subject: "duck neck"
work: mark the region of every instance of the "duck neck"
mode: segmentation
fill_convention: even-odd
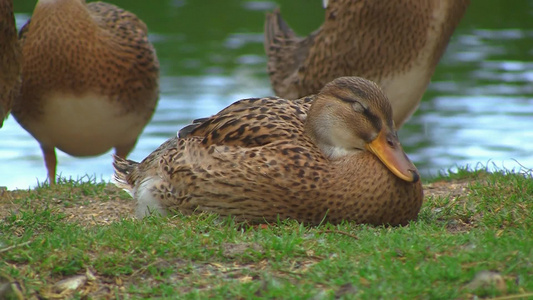
[[[347,145],[345,141],[349,140],[346,131],[339,127],[339,123],[343,123],[336,117],[336,107],[327,101],[322,101],[318,96],[309,109],[304,127],[304,131],[307,135],[327,158],[334,159],[361,152],[359,150]]]

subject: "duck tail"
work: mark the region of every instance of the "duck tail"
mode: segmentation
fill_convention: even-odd
[[[125,159],[120,157],[116,155],[113,155],[114,160],[113,163],[114,170],[113,183],[118,187],[125,190],[133,196],[133,190],[135,182],[134,183],[131,177],[132,172],[136,169],[139,163],[134,161]]]
[[[264,43],[265,51],[267,55],[273,51],[275,51],[274,49],[278,44],[282,44],[286,41],[292,40],[297,38],[295,34],[292,30],[283,19],[280,12],[279,8],[277,8],[271,13],[267,13],[264,28],[264,32],[265,38]]]

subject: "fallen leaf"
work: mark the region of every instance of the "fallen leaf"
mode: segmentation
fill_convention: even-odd
[[[465,288],[470,290],[487,289],[492,287],[496,288],[499,292],[506,292],[507,288],[506,282],[499,272],[492,271],[482,270],[475,275],[473,280],[466,285]]]
[[[343,285],[339,287],[339,288],[335,293],[335,299],[342,298],[340,297],[347,296],[352,296],[358,293],[358,291],[357,287],[350,283],[347,283]],[[350,298],[352,297],[347,297]]]
[[[246,275],[244,276],[239,278],[238,280],[242,283],[246,283],[252,281],[253,278],[250,276]]]
[[[87,277],[84,275],[78,275],[62,280],[54,284],[54,290],[59,293],[61,293],[68,290],[75,290],[84,285],[87,281]]]
[[[370,281],[367,279],[363,277],[360,277],[359,279],[359,283],[364,286],[367,287],[371,286],[370,285]]]
[[[262,246],[258,244],[254,243],[242,243],[236,244],[230,243],[226,243],[222,245],[223,247],[223,253],[224,257],[229,258],[234,258],[247,252],[251,251],[258,252],[262,252],[263,250]]]

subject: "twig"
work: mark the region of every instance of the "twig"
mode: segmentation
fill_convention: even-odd
[[[31,243],[33,241],[26,241],[26,242],[18,244],[13,245],[2,249],[0,249],[0,253],[6,252],[18,247],[27,245]]]
[[[164,260],[158,258],[153,262],[134,271],[129,277],[132,278],[145,271],[150,267],[158,264],[159,263],[164,262]]]
[[[356,235],[350,234],[350,233],[338,230],[323,230],[321,231],[316,232],[319,233],[335,233],[345,235],[353,238],[357,240],[358,240],[358,237]]]
[[[505,300],[516,299],[525,298],[523,299],[533,296],[533,292],[529,292],[529,293],[518,294],[514,295],[504,296],[493,298],[490,299],[492,300]]]

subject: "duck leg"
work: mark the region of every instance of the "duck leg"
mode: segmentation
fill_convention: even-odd
[[[126,159],[127,155],[129,154],[136,144],[137,140],[132,141],[134,142],[125,145],[115,146],[115,154],[120,157]]]
[[[41,146],[48,174],[48,177],[50,185],[55,185],[56,167],[57,161],[55,149],[54,147],[50,147],[42,145]]]

